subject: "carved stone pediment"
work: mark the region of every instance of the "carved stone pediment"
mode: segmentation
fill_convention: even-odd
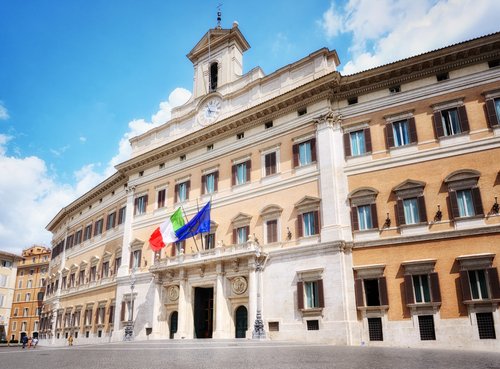
[[[231,221],[234,227],[237,227],[247,225],[250,223],[252,217],[251,215],[240,212],[234,218],[233,217]]]
[[[319,198],[306,195],[294,205],[297,209],[299,212],[313,210],[317,210],[320,204],[321,200]]]

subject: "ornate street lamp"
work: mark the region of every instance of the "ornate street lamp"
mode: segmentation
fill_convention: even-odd
[[[129,318],[125,326],[125,338],[124,336],[125,341],[129,341],[133,340],[134,325],[133,318],[133,303],[134,299],[133,294],[135,286],[136,281],[136,277],[135,274],[136,268],[134,266],[131,270],[131,273],[129,277],[130,284],[130,288],[131,292],[130,293],[129,312],[128,316]]]

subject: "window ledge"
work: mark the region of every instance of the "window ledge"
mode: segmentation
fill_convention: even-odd
[[[346,160],[348,164],[357,164],[367,162],[371,160],[372,158],[372,154],[370,151],[369,153],[365,153],[361,155],[354,156],[350,156],[346,157]]]
[[[370,312],[380,311],[381,312],[387,311],[389,309],[389,305],[382,305],[378,306],[358,306],[357,309],[361,311]]]
[[[323,308],[304,308],[299,310],[301,311],[301,312],[303,316],[322,316]]]
[[[455,229],[466,229],[471,228],[480,227],[485,225],[484,216],[482,215],[475,215],[477,216],[457,218],[454,221]]]
[[[301,166],[298,166],[294,168],[295,175],[296,174],[303,174],[315,171],[316,169],[317,171],[317,162],[312,162],[312,163]]]
[[[401,156],[418,152],[418,148],[417,143],[412,143],[410,144],[409,144],[397,147],[392,147],[390,148],[390,152],[391,156]]]
[[[428,302],[424,303],[417,303],[407,304],[408,307],[412,310],[426,310],[431,309],[436,310],[441,306],[441,302]]]
[[[407,224],[399,226],[401,235],[407,236],[409,235],[424,234],[429,232],[428,227],[428,223],[419,223],[415,224]]]
[[[379,239],[380,233],[379,229],[378,228],[374,228],[372,229],[353,231],[354,241],[359,241],[372,240]]]
[[[500,303],[500,299],[483,299],[481,300],[467,300],[463,301],[463,304],[472,306],[479,305],[495,305]]]
[[[277,172],[279,173],[270,174],[272,175],[263,176],[260,181],[264,184],[265,183],[270,183],[278,181],[281,179],[281,173]]]
[[[449,136],[445,136],[439,137],[439,141],[441,146],[451,146],[460,144],[465,143],[470,141],[470,138],[469,131],[465,132]]]
[[[247,182],[240,184],[236,184],[232,186],[232,190],[235,191],[240,191],[249,187],[251,183],[252,182],[248,181]]]

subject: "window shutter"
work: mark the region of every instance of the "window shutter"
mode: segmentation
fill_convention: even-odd
[[[419,216],[421,224],[422,223],[426,223],[427,221],[427,215],[426,211],[425,200],[424,196],[420,196],[417,198],[418,204]]]
[[[485,108],[486,110],[486,114],[489,126],[491,127],[499,125],[499,122],[496,110],[495,105],[494,99],[487,99],[486,102]]]
[[[359,278],[355,279],[355,294],[356,306],[358,307],[362,307],[364,306],[363,291],[363,280]]]
[[[108,323],[112,323],[113,321],[114,310],[114,306],[111,305],[109,308],[109,314]]]
[[[358,218],[357,207],[351,207],[351,217],[352,227],[353,231],[358,231],[359,229],[359,222]]]
[[[320,232],[320,224],[319,211],[315,211],[313,212],[314,220],[314,225],[315,229],[314,230],[314,234],[319,234]]]
[[[365,152],[367,153],[371,153],[372,151],[372,144],[371,139],[370,128],[366,128],[362,131],[364,131],[365,145]]]
[[[95,324],[98,324],[98,321],[100,308],[97,308],[95,314]]]
[[[303,215],[301,214],[300,213],[297,217],[297,231],[298,237],[303,237]]]
[[[135,198],[134,201],[134,216],[137,212],[138,206],[138,198]]]
[[[350,134],[348,133],[344,133],[343,137],[344,145],[344,153],[346,158],[350,156],[351,156],[350,138]]]
[[[297,305],[299,310],[303,309],[304,307],[304,296],[303,287],[303,283],[304,282],[301,281],[297,282]]]
[[[394,147],[394,142],[393,127],[392,123],[390,123],[385,125],[385,129],[386,143],[388,149]]]
[[[470,130],[469,123],[467,115],[465,106],[459,106],[458,109],[458,114],[460,122],[461,130],[463,132],[467,132]]]
[[[175,194],[175,202],[179,202],[179,184],[175,184],[174,190]]]
[[[140,268],[141,267],[142,257],[142,250],[139,250],[138,253],[138,266],[136,267]]]
[[[442,121],[442,116],[440,111],[436,112],[434,112],[433,117],[433,121],[434,129],[436,137],[437,138],[444,136],[444,131]]]
[[[318,287],[318,293],[319,307],[322,308],[325,306],[324,299],[323,281],[321,279],[317,281]]]
[[[386,277],[379,277],[378,281],[379,287],[379,295],[381,307],[382,306],[388,305],[388,301],[387,286]]]
[[[189,198],[190,186],[190,181],[187,181],[186,184],[186,200],[190,199]]]
[[[406,304],[412,304],[416,301],[414,301],[414,297],[413,284],[412,275],[406,274],[408,275],[404,275],[404,282],[405,296]]]
[[[249,234],[250,236],[250,230],[249,226],[245,226],[245,231],[247,239],[243,241],[246,242],[248,239]]]
[[[294,144],[292,149],[293,153],[293,168],[298,167],[299,163],[299,146],[298,144]]]
[[[499,277],[497,268],[489,268],[486,270],[488,275],[490,290],[492,299],[500,299],[500,288]]]
[[[311,154],[312,162],[316,162],[317,158],[316,151],[316,138],[312,138],[314,139],[311,139]]]
[[[471,300],[471,297],[470,284],[468,272],[467,270],[463,270],[461,271],[460,272],[460,279],[462,295],[462,301],[464,301]]]
[[[130,252],[129,268],[130,270],[133,266],[133,252]]]
[[[434,272],[433,272],[429,274],[431,293],[432,302],[440,302],[442,301],[441,297],[438,273]]]
[[[233,230],[232,241],[232,243],[235,244],[237,243],[237,230],[235,227]]]
[[[418,138],[416,128],[415,118],[413,117],[412,117],[408,119],[408,123],[410,139],[410,143],[416,143],[418,142]]]
[[[372,225],[374,229],[378,229],[379,228],[378,221],[377,210],[376,203],[373,203],[369,206],[371,207],[371,211]]]
[[[406,224],[405,219],[404,209],[403,200],[400,199],[398,200],[397,201],[396,207],[397,211],[397,217],[398,225],[404,225]]]
[[[237,169],[236,164],[233,164],[232,167],[232,186],[235,186],[236,184],[236,175]]]
[[[206,187],[206,175],[202,175],[201,179],[202,185],[202,194],[205,194],[206,192],[205,185]]]
[[[450,217],[453,219],[457,218],[460,216],[456,192],[452,190],[450,191],[449,192],[449,198],[448,196],[449,201],[450,213]]]
[[[246,182],[250,182],[251,178],[251,160],[248,160],[246,163]]]
[[[126,306],[125,305],[125,301],[123,301],[122,300],[121,305],[120,320],[123,321],[125,320],[125,310]]]
[[[475,213],[475,215],[482,215],[484,214],[481,197],[479,188],[477,187],[471,189],[472,196]]]
[[[214,191],[218,191],[218,187],[219,173],[217,170],[214,174]]]

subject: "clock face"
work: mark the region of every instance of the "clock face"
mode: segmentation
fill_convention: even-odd
[[[198,119],[199,123],[203,125],[207,125],[212,123],[216,121],[220,114],[222,103],[221,99],[217,97],[213,97],[204,103],[201,108],[198,114]]]

